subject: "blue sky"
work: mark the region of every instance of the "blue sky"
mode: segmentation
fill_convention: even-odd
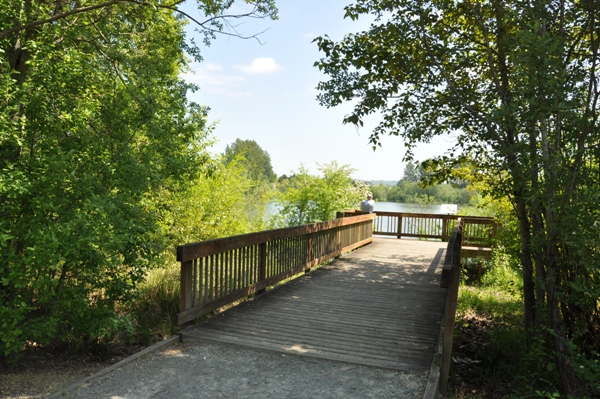
[[[219,154],[237,138],[255,141],[270,154],[274,171],[277,175],[288,174],[299,169],[302,164],[317,174],[317,165],[336,161],[340,164],[349,164],[355,169],[354,178],[366,180],[398,180],[402,177],[403,167],[404,143],[400,137],[383,137],[383,146],[374,151],[367,141],[372,129],[377,123],[376,117],[369,120],[359,131],[352,125],[343,125],[342,120],[352,107],[348,104],[330,109],[320,106],[316,99],[318,82],[327,78],[313,65],[321,56],[312,40],[318,36],[326,34],[339,41],[346,33],[367,29],[368,21],[353,22],[343,18],[344,8],[350,0],[279,0],[279,20],[236,20],[238,32],[248,35],[267,30],[259,36],[262,43],[219,35],[210,47],[202,47],[203,62],[192,66],[195,73],[185,77],[201,88],[190,96],[191,100],[210,107],[209,121],[218,123],[214,133],[218,141],[211,151]],[[420,146],[415,153],[417,159],[421,160],[444,153],[452,144],[441,137],[430,144]],[[236,5],[232,11],[242,11]]]

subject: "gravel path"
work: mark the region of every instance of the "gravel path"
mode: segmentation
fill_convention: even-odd
[[[334,398],[355,399],[376,398],[421,398],[426,383],[427,375],[408,374],[390,370],[300,356],[250,349],[236,346],[195,340],[187,343],[170,345],[131,362],[103,376],[93,379],[75,390],[70,391],[64,397],[75,399],[91,398],[99,399],[186,398],[218,399],[255,398],[284,398],[291,399]]]

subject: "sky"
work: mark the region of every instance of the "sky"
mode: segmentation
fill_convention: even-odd
[[[209,150],[215,154],[222,153],[226,146],[238,139],[256,141],[260,147],[269,153],[274,171],[278,176],[295,172],[303,165],[313,174],[318,174],[318,165],[336,161],[341,165],[347,164],[354,168],[353,178],[364,180],[399,180],[402,176],[404,165],[402,158],[405,152],[403,138],[392,136],[383,137],[381,146],[374,151],[368,139],[378,120],[373,116],[358,130],[352,125],[342,125],[343,117],[352,109],[350,104],[328,109],[320,105],[316,99],[318,82],[328,78],[312,65],[322,57],[313,38],[326,34],[338,41],[346,34],[368,29],[369,20],[354,22],[343,18],[344,8],[351,0],[281,0],[277,2],[279,12],[279,20],[237,20],[235,30],[244,35],[260,33],[259,40],[248,40],[220,35],[209,47],[202,46],[203,63],[192,63],[193,74],[186,74],[186,79],[197,84],[201,90],[190,94],[190,100],[210,107],[209,122],[217,123],[214,134],[218,142]],[[420,145],[415,152],[415,158],[420,161],[446,152],[452,143],[440,137],[429,144]],[[242,2],[235,4],[232,12],[244,11]],[[196,34],[196,42],[201,42],[200,36]]]

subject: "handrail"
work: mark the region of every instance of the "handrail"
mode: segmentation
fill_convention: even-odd
[[[468,246],[491,247],[498,233],[499,223],[493,218],[489,217],[419,213],[375,211],[376,217],[373,228],[373,234],[378,235],[394,236],[398,238],[402,237],[436,239],[448,241],[459,217],[463,222],[463,245]],[[356,210],[346,210],[338,213],[338,217],[345,217],[363,213]]]
[[[447,288],[447,294],[443,319],[430,372],[430,376],[422,399],[436,399],[440,396],[445,396],[447,390],[449,370],[451,362],[451,356],[455,321],[458,297],[460,274],[461,252],[464,224],[463,218],[459,218],[457,222],[447,246],[445,259],[442,271],[441,288]]]
[[[372,225],[376,215],[366,214],[307,225],[266,231],[184,245],[177,248],[177,261],[181,262],[181,290],[180,313],[176,316],[180,325],[253,294],[261,292],[268,287],[351,250],[372,242]]]

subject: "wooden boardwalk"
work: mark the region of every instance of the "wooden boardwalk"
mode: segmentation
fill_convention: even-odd
[[[315,271],[183,331],[182,339],[196,338],[254,348],[418,373],[429,372],[442,318],[447,289],[440,288],[440,275],[447,243],[437,242],[375,238],[374,242]]]

